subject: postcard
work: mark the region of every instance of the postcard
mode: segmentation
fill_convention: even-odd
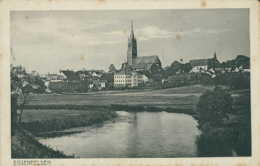
[[[94,1],[44,1],[9,1],[1,0],[0,4],[1,68],[1,165],[15,166],[26,165],[82,166],[107,165],[181,165],[259,165],[260,161],[259,84],[260,78],[259,39],[259,1],[108,1],[104,0]]]

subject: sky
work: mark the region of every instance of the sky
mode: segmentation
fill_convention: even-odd
[[[12,49],[11,64],[24,66],[27,72],[34,70],[42,74],[53,73],[57,73],[61,70],[72,69],[75,71],[84,69],[89,70],[93,69],[108,71],[109,65],[114,64],[117,69],[121,69],[121,64],[126,61],[128,40],[131,30],[131,21],[133,21],[134,33],[137,43],[137,57],[141,56],[158,55],[161,61],[163,67],[169,66],[173,61],[183,59],[184,63],[188,62],[192,59],[199,59],[212,58],[215,51],[220,62],[234,59],[238,55],[243,55],[250,56],[249,19],[249,9],[176,9],[172,10],[108,10],[68,11],[11,11],[10,28],[11,47]]]

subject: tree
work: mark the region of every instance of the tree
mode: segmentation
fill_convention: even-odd
[[[192,69],[192,67],[190,63],[184,63],[186,64],[182,64],[182,70],[187,73],[191,71],[190,70]]]
[[[128,63],[123,63],[122,62],[120,71],[122,71],[122,70],[127,64]]]
[[[222,62],[220,65],[220,68],[227,68],[228,67],[226,62]]]
[[[154,74],[158,74],[160,71],[160,67],[155,64],[154,63],[151,67],[151,72]]]
[[[109,72],[111,73],[115,73],[116,72],[116,68],[115,68],[114,64],[111,64],[109,67]]]
[[[211,127],[217,127],[222,126],[225,118],[227,119],[229,118],[228,114],[233,114],[235,113],[232,107],[233,98],[232,100],[231,95],[231,94],[224,93],[226,92],[216,87],[213,91],[209,91],[209,90],[206,91],[201,95],[196,107],[196,112],[197,114],[195,118],[198,122],[198,128],[204,131],[210,128]]]
[[[180,62],[176,61],[175,61],[171,64],[170,69],[176,73],[178,71],[182,69],[182,64]]]
[[[238,55],[235,60],[236,62],[236,67],[244,66],[245,65],[250,68],[250,58],[246,56],[242,55]]]
[[[102,76],[100,78],[100,80],[105,80],[109,83],[114,83],[114,73],[106,73],[102,74]]]
[[[13,117],[11,117],[14,126],[15,124],[16,126],[17,118],[17,109],[20,109],[20,115],[19,113],[18,123],[20,123],[23,112],[24,107],[27,100],[27,98],[32,89],[30,84],[29,83],[30,78],[28,74],[26,73],[25,68],[24,68],[21,66],[13,66],[11,65],[10,75],[11,77],[11,99],[11,109]]]

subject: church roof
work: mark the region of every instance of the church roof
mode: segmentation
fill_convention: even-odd
[[[208,63],[209,59],[198,59],[194,60],[190,60],[189,63],[190,63],[192,67],[197,66],[204,66],[208,65]]]
[[[154,56],[149,56],[137,57],[134,62],[134,64],[137,63],[151,64],[156,63],[160,63],[159,57],[156,55],[152,55]]]
[[[160,64],[160,60],[158,56],[156,55],[152,55],[154,56],[149,56],[137,57],[135,58],[134,63],[131,67],[133,69],[145,69],[147,66],[147,64]]]
[[[134,70],[135,69],[145,69],[147,65],[146,63],[135,63],[130,67]]]

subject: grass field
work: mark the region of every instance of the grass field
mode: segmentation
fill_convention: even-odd
[[[80,94],[54,94],[30,95],[27,104],[30,105],[52,105],[67,104],[86,105],[109,106],[112,104],[122,104],[144,106],[169,107],[176,108],[190,109],[194,109],[196,104],[198,101],[200,95],[206,90],[211,90],[215,88],[213,86],[209,86],[193,85],[195,86],[180,87],[160,90],[150,91],[135,91],[137,92],[129,91],[107,91],[94,93]]]
[[[24,110],[22,117],[22,121],[20,122],[27,122],[43,120],[49,120],[57,118],[57,117],[62,118],[69,116],[75,116],[82,115],[87,112],[83,111],[73,110],[74,111],[68,110],[47,110],[43,109],[45,110]]]
[[[83,105],[106,106],[110,106],[111,104],[115,104],[145,106],[152,106],[165,108],[167,107],[187,109],[194,109],[198,101],[201,94],[206,90],[213,90],[215,86],[208,86],[194,85],[190,86],[173,88],[159,90],[149,91],[105,91],[95,92],[83,94],[33,94],[28,97],[29,99],[27,103],[29,105],[61,105],[68,104]],[[249,101],[249,90],[239,90],[237,91],[231,91],[232,96],[236,104],[241,104],[240,101],[247,102]]]

